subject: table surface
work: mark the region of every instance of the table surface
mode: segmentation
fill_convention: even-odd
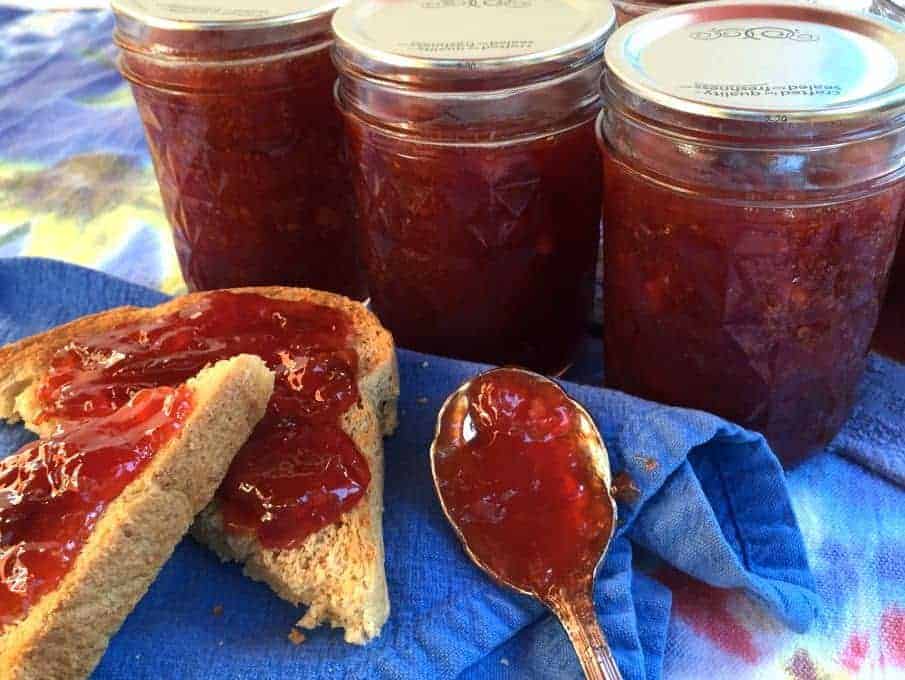
[[[127,86],[116,71],[111,40],[112,19],[107,11],[29,11],[0,3],[0,257],[25,255],[51,257],[85,265],[173,294],[184,290],[139,121]],[[905,494],[887,481],[842,458],[826,453],[787,475],[794,503],[826,610],[809,635],[792,635],[739,593],[716,590],[686,579],[673,582],[674,602],[664,674],[666,678],[734,677],[743,678],[905,678],[905,537],[896,531],[905,524]],[[827,489],[822,480],[838,477],[845,474],[844,488]],[[599,367],[585,367],[585,376],[599,374]]]

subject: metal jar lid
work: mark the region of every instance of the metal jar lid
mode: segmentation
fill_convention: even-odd
[[[503,85],[508,81],[527,82],[600,60],[606,40],[615,27],[615,11],[607,0],[353,0],[334,14],[333,31],[336,38],[335,57],[340,68],[371,77],[400,82],[483,83],[481,90]]]
[[[608,102],[629,108],[652,120],[700,129],[769,135],[768,123],[782,128],[784,135],[827,125],[867,127],[905,112],[905,37],[889,23],[863,14],[849,13],[822,6],[782,1],[725,0],[685,5],[653,13],[625,25],[615,33],[606,46],[604,90]]]
[[[329,33],[329,21],[342,0],[195,0],[111,0],[116,22],[115,35],[117,42],[134,47],[143,47],[156,52],[199,53],[221,52],[226,53],[285,43],[301,38]]]
[[[878,14],[899,24],[901,30],[901,23],[905,17],[905,0],[877,0],[871,5],[876,9]]]

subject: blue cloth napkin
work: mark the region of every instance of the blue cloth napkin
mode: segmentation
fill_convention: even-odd
[[[299,612],[264,587],[243,577],[237,565],[221,565],[213,555],[189,539],[182,542],[150,590],[117,635],[96,672],[97,678],[247,678],[332,677],[366,678],[471,677],[578,677],[579,667],[559,626],[532,600],[497,587],[468,561],[441,513],[431,484],[427,453],[437,411],[446,395],[482,368],[476,365],[400,350],[401,389],[399,431],[386,441],[385,539],[392,614],[380,638],[363,648],[345,645],[338,631],[318,630],[298,649],[285,639]],[[591,411],[608,447],[613,471],[627,474],[638,489],[637,497],[619,504],[619,528],[599,577],[596,594],[600,619],[626,680],[660,677],[671,600],[669,590],[637,568],[640,561],[664,564],[716,587],[743,591],[795,631],[805,631],[814,620],[820,605],[780,466],[761,437],[705,413],[666,407],[594,387],[565,384],[567,391]],[[164,299],[162,294],[85,269],[44,259],[0,259],[0,345],[83,314],[123,304],[153,305]],[[0,427],[0,456],[29,438],[20,428]]]

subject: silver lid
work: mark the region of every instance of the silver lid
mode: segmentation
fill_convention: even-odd
[[[883,4],[884,4],[883,0],[879,0],[875,3],[879,5],[880,13],[883,16],[897,22],[901,23],[905,17],[905,0],[885,0],[888,4],[892,5],[894,9],[890,12],[881,11],[884,9]]]
[[[196,44],[199,51],[215,48],[227,51],[285,42],[299,36],[301,30],[308,32],[329,30],[329,19],[343,0],[267,0],[263,2],[252,0],[112,0],[112,7],[115,15],[117,39],[134,45],[153,41],[156,48],[164,50],[170,47],[191,52]]]
[[[445,81],[492,79],[496,82],[511,75],[519,80],[528,80],[600,59],[605,41],[615,27],[615,11],[607,0],[353,0],[335,13],[333,21],[337,61],[343,67],[373,76],[397,81],[438,79]]]
[[[706,120],[747,121],[789,124],[829,122],[899,114],[905,106],[905,39],[891,25],[879,19],[816,5],[778,1],[727,0],[684,5],[650,14],[621,27],[608,42],[605,52],[607,98],[614,97],[652,118],[670,118],[675,112],[706,125]]]

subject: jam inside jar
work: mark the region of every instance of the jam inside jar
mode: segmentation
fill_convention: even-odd
[[[119,67],[130,83],[145,131],[184,278],[192,291],[254,285],[295,285],[334,291],[360,300],[367,296],[364,273],[359,264],[354,195],[346,157],[342,119],[332,99],[336,73],[330,57],[329,22],[336,4],[299,2],[299,13],[286,15],[287,3],[276,9],[258,5],[246,13],[235,1],[216,11],[216,18],[203,16],[206,11],[162,3],[114,2],[117,22],[115,38],[120,48]]]
[[[600,118],[599,136],[604,157],[604,324],[605,370],[607,385],[658,401],[712,411],[762,433],[785,464],[792,465],[827,444],[842,426],[853,404],[884,295],[905,212],[905,80],[894,31],[876,21],[813,6],[735,4],[727,9],[709,2],[704,13],[690,5],[643,18],[625,27],[607,47],[604,86],[607,108]],[[744,21],[753,24],[770,20],[770,35],[754,41],[735,29]],[[853,67],[849,73],[831,73],[820,67],[827,49]]]
[[[336,95],[346,121],[355,186],[359,203],[362,250],[373,308],[400,345],[421,351],[496,364],[515,364],[552,374],[566,369],[585,329],[590,310],[599,236],[600,200],[599,151],[593,141],[593,119],[600,107],[598,85],[602,46],[614,23],[612,7],[601,2],[562,3],[563,23],[546,26],[542,9],[530,4],[518,8],[489,3],[474,7],[437,5],[406,0],[349,3],[334,17],[335,58],[340,74]]]

